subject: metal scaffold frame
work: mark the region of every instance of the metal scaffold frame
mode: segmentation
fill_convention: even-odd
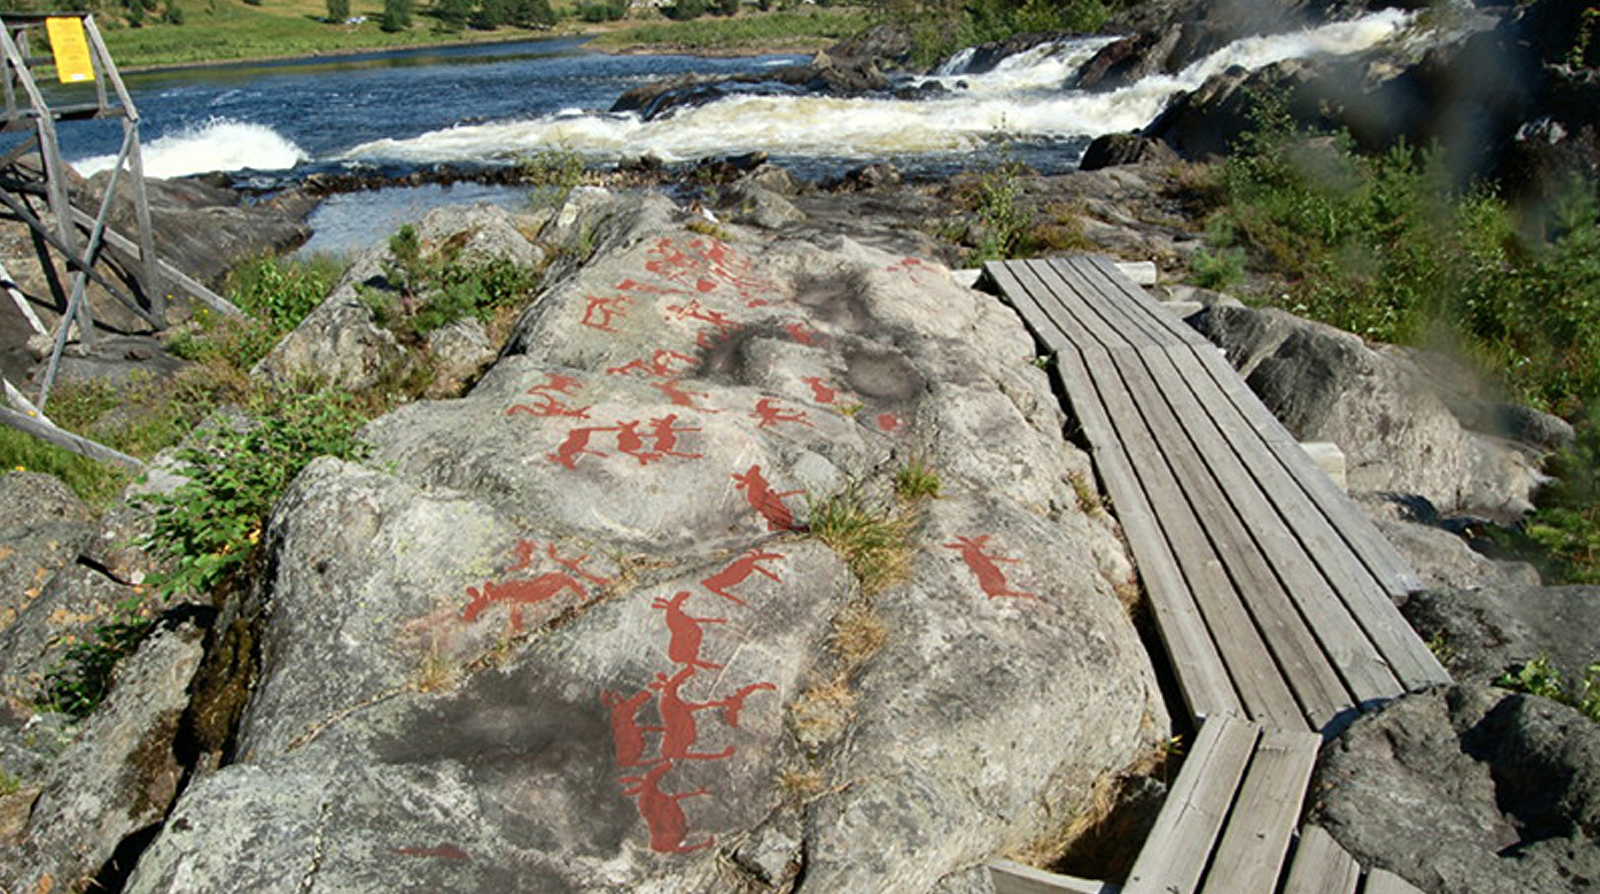
[[[6,13],[0,20],[0,50],[4,57],[3,93],[5,106],[0,131],[32,131],[29,137],[0,156],[0,205],[37,234],[45,267],[50,267],[49,250],[59,253],[73,273],[71,290],[53,335],[0,263],[0,285],[35,332],[51,336],[52,345],[35,401],[31,402],[7,381],[0,397],[0,424],[7,424],[96,459],[127,465],[138,461],[56,428],[43,413],[74,325],[83,344],[92,350],[95,334],[87,288],[91,280],[156,330],[166,329],[170,283],[219,313],[238,315],[238,308],[157,256],[139,137],[140,116],[90,13]],[[120,118],[124,136],[94,216],[72,204],[68,170],[62,158],[57,137],[58,121]],[[82,70],[76,78],[93,86],[94,101],[50,107],[33,72],[37,66],[66,67],[61,46],[40,57],[30,54],[30,30],[41,25],[58,26],[73,36]],[[110,228],[110,215],[124,178],[134,211],[135,239]],[[120,254],[138,292],[138,298],[94,266],[106,247]],[[43,171],[34,171],[19,162],[36,148]],[[44,197],[53,226],[31,205],[30,197]]]

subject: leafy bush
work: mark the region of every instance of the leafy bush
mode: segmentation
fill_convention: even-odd
[[[262,392],[247,405],[243,419],[222,426],[201,444],[183,449],[178,455],[188,481],[172,493],[144,498],[154,509],[152,531],[141,545],[175,562],[171,571],[151,579],[161,595],[214,593],[234,575],[242,571],[253,554],[268,512],[291,480],[314,458],[325,455],[354,460],[364,455],[366,448],[353,438],[364,419],[348,395],[336,392],[302,393],[286,390]]]
[[[1539,656],[1520,666],[1515,673],[1504,674],[1495,681],[1495,686],[1551,699],[1575,708],[1592,720],[1600,723],[1600,661],[1589,665],[1582,680],[1570,687],[1562,680],[1560,672],[1551,665],[1547,657]]]
[[[521,154],[516,159],[516,168],[522,182],[533,187],[529,203],[536,207],[554,208],[563,203],[574,188],[584,183],[588,177],[583,156],[575,150],[557,146]]]
[[[118,605],[107,623],[97,626],[92,639],[73,644],[65,652],[61,666],[47,675],[44,685],[44,702],[50,709],[81,718],[87,716],[95,710],[109,691],[116,666],[124,658],[132,654],[154,627],[155,619],[142,597],[135,597]]]
[[[705,14],[707,10],[707,0],[677,0],[670,5],[660,7],[661,14],[674,21],[688,21],[699,17]]]
[[[425,246],[413,226],[407,224],[392,236],[389,243],[391,258],[382,264],[386,279],[399,291],[398,298],[368,289],[360,293],[363,302],[372,310],[379,324],[414,342],[424,339],[429,332],[471,315],[486,323],[496,310],[527,294],[534,282],[533,276],[506,258],[478,259],[461,257],[460,239],[447,240],[441,247]]]
[[[597,23],[609,21],[619,21],[625,17],[628,9],[627,0],[599,0],[599,2],[584,2],[579,4],[578,9],[579,18],[583,21],[589,23]]]

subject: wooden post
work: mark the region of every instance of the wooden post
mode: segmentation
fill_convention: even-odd
[[[75,453],[100,462],[118,465],[135,472],[142,470],[144,464],[137,459],[78,435],[61,429],[43,418],[0,406],[0,423],[20,430]]]
[[[37,316],[26,299],[15,286],[15,282],[3,263],[0,263],[0,286],[3,286],[32,329],[39,334],[48,334],[48,330]]]

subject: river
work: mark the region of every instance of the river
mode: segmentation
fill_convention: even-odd
[[[1072,168],[1094,135],[1142,128],[1174,95],[1235,64],[1253,68],[1291,57],[1356,52],[1397,35],[1410,20],[1403,12],[1385,11],[1308,31],[1238,41],[1177,74],[1152,76],[1120,89],[1096,92],[1071,89],[1072,75],[1108,38],[1084,38],[1049,44],[1005,60],[991,72],[969,73],[960,56],[926,79],[940,82],[946,92],[925,100],[736,95],[650,121],[606,111],[624,90],[656,79],[687,73],[741,75],[805,60],[791,54],[712,59],[679,55],[610,55],[589,51],[575,38],[141,72],[124,76],[143,119],[146,171],[156,177],[229,170],[241,184],[269,190],[319,170],[402,172],[419,166],[504,164],[525,153],[560,146],[603,163],[650,153],[668,163],[763,150],[804,176],[823,177],[872,160],[888,160],[915,174],[938,176],[996,151],[1016,157],[1047,173]],[[403,216],[441,200],[512,200],[504,190],[452,191],[434,190],[334,202],[311,222],[321,231],[340,227],[330,213],[350,218]],[[108,121],[63,126],[62,153],[83,173],[109,167],[121,130]]]

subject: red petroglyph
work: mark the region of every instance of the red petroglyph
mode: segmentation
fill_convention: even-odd
[[[679,320],[693,320],[710,324],[718,328],[737,328],[738,324],[726,316],[724,312],[708,309],[697,300],[692,299],[680,305],[668,305],[667,310]]]
[[[758,421],[758,428],[765,428],[787,422],[810,426],[804,411],[785,411],[774,401],[768,398],[761,398],[750,416]]]
[[[637,799],[637,810],[649,829],[651,850],[661,853],[689,853],[715,844],[714,835],[691,845],[686,845],[684,841],[687,835],[687,818],[679,802],[688,798],[709,794],[709,790],[703,788],[681,793],[664,793],[659,787],[661,779],[673,766],[671,762],[665,761],[651,768],[642,776],[619,777],[625,785],[624,794]]]
[[[650,420],[651,436],[654,440],[654,450],[661,455],[689,459],[701,459],[703,454],[694,454],[675,452],[679,434],[691,432],[700,432],[701,428],[680,428],[676,427],[677,417],[674,413],[667,416]]]
[[[880,430],[886,433],[893,433],[899,430],[902,426],[902,422],[896,414],[890,413],[883,413],[876,416],[876,422]]]
[[[814,330],[809,329],[805,323],[800,321],[794,321],[784,325],[784,329],[794,342],[804,345],[811,345],[815,343],[818,337]]]
[[[640,465],[647,465],[662,458],[660,453],[643,450],[644,442],[637,432],[638,420],[631,420],[618,423],[616,429],[617,445],[620,452],[633,457],[638,460]]]
[[[686,251],[677,249],[670,238],[662,238],[648,252],[650,259],[644,265],[646,270],[680,287],[676,291],[688,294],[707,294],[726,286],[731,288],[739,299],[747,301],[761,300],[760,293],[773,291],[776,287],[771,281],[748,275],[754,266],[750,260],[739,255],[724,243],[714,239],[689,241]]]
[[[947,548],[960,550],[962,558],[976,577],[983,592],[991,599],[1002,597],[1037,599],[1034,594],[1009,589],[1007,578],[996,563],[1016,563],[1021,561],[985,551],[992,534],[975,537],[956,536],[956,542],[943,544]]]
[[[838,396],[838,392],[827,384],[819,377],[806,377],[801,379],[802,383],[809,385],[812,389],[814,402],[824,404],[833,404]]]
[[[661,757],[668,760],[721,760],[733,755],[736,751],[731,745],[714,754],[692,752],[698,736],[694,713],[713,708],[721,708],[726,726],[738,729],[738,719],[749,696],[759,691],[776,691],[776,687],[768,682],[759,682],[745,686],[727,698],[701,703],[686,701],[678,694],[683,684],[694,675],[694,667],[684,667],[670,677],[663,673],[656,673],[656,680],[647,685],[659,693],[658,707],[664,729],[661,744]]]
[[[612,434],[619,453],[635,458],[643,466],[669,456],[684,459],[701,459],[701,454],[681,452],[677,450],[680,435],[701,430],[695,427],[679,427],[675,413],[665,417],[648,420],[649,430],[642,435],[639,430],[642,420],[622,420],[611,426],[587,426],[571,429],[555,453],[546,454],[546,458],[571,470],[575,470],[579,457],[586,455],[604,458],[609,454],[590,448],[590,442],[595,434]]]
[[[701,293],[708,293],[717,289],[717,283],[702,278],[697,280],[695,284],[696,289]]]
[[[653,600],[652,607],[666,611],[666,623],[670,633],[668,653],[669,660],[686,668],[722,669],[722,665],[709,663],[699,658],[704,636],[703,625],[727,623],[726,618],[703,618],[690,616],[683,609],[683,605],[692,594],[688,591],[679,591],[670,600],[658,597]]]
[[[507,411],[507,416],[522,413],[538,417],[565,417],[587,419],[590,406],[574,407],[568,404],[556,395],[572,396],[575,389],[582,387],[582,383],[575,378],[551,373],[547,383],[530,388],[526,393],[535,399],[533,403],[512,405]]]
[[[744,601],[728,592],[728,588],[742,583],[754,573],[758,573],[776,582],[781,582],[779,575],[774,571],[761,565],[762,561],[782,559],[783,555],[756,549],[738,558],[723,570],[701,581],[701,585],[710,592],[741,606],[747,605]]]
[[[501,602],[510,605],[510,628],[513,633],[522,631],[522,607],[540,604],[568,591],[585,599],[590,593],[580,580],[596,586],[605,586],[610,580],[584,572],[581,566],[588,558],[587,554],[571,559],[562,559],[552,544],[547,547],[547,556],[567,570],[547,572],[531,579],[483,583],[482,589],[467,587],[470,602],[462,611],[462,620],[469,623],[474,621],[488,608]],[[509,571],[521,571],[530,568],[537,544],[527,540],[520,540],[513,550],[514,561]]]
[[[611,727],[617,763],[620,768],[628,768],[653,765],[662,759],[656,758],[645,761],[645,732],[663,732],[663,726],[640,726],[637,715],[639,710],[654,697],[652,690],[646,688],[627,698],[609,690],[601,692],[600,700],[609,710]]]
[[[669,379],[662,382],[653,382],[649,384],[663,393],[673,405],[686,407],[709,413],[719,413],[720,411],[695,402],[696,398],[704,399],[708,397],[708,393],[702,392],[685,391],[680,388],[680,379]]]
[[[627,317],[626,311],[631,304],[631,299],[625,295],[619,295],[608,297],[589,296],[585,296],[587,302],[581,323],[585,326],[607,332],[617,332],[612,323],[613,319]]]
[[[453,860],[469,860],[470,856],[467,852],[450,843],[444,843],[434,847],[412,847],[392,849],[392,853],[408,856],[415,856]]]
[[[753,465],[746,473],[733,475],[737,490],[744,490],[748,504],[766,520],[770,531],[798,530],[791,512],[783,501],[784,497],[800,494],[802,490],[783,492],[773,491],[769,483],[764,477],[759,466]]]
[[[616,432],[616,427],[586,427],[572,428],[554,453],[547,454],[546,458],[571,470],[575,470],[578,458],[587,455],[603,458],[608,454],[595,450],[591,450],[588,446],[590,438],[597,433]]]
[[[639,282],[630,278],[616,284],[616,288],[621,291],[633,291],[648,294],[664,295],[671,294],[684,294],[682,290],[678,289],[656,286]]]
[[[918,274],[924,267],[924,262],[914,257],[904,257],[899,262],[884,268],[889,273],[903,273],[915,282],[921,283],[922,279]]]
[[[674,351],[661,349],[655,351],[649,360],[635,359],[623,365],[608,368],[605,373],[613,375],[627,375],[637,371],[648,376],[663,378],[674,378],[685,372],[692,371],[697,364],[696,358]],[[673,370],[673,364],[679,364],[684,368],[680,370]]]

